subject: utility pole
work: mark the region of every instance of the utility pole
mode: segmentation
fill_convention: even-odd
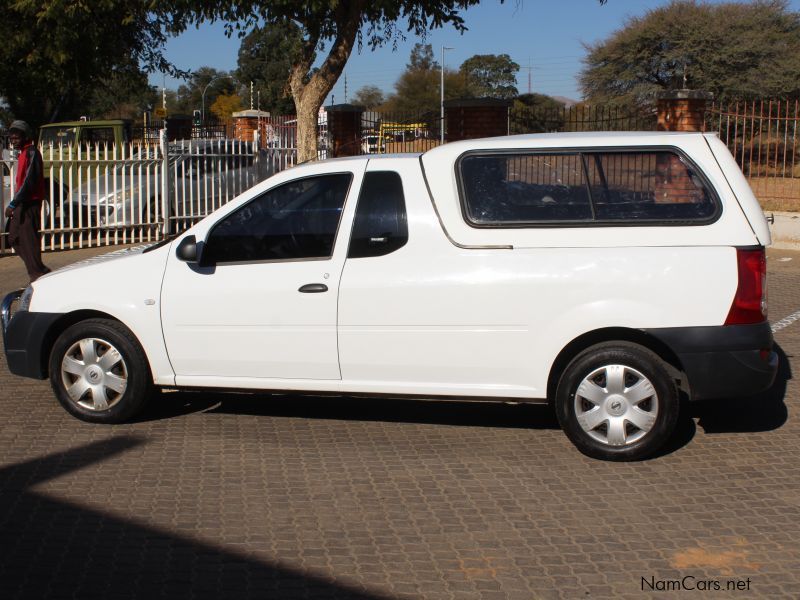
[[[347,76],[345,72],[344,77],[344,103],[346,104],[348,99],[347,88]]]
[[[452,47],[447,47],[443,45],[441,48],[441,64],[440,66],[441,70],[440,93],[440,116],[441,120],[440,125],[440,142],[444,145],[445,133],[445,123],[444,100],[444,55],[445,51],[455,49]]]
[[[529,56],[528,66],[526,67],[522,67],[522,68],[527,70],[528,72],[528,76],[527,93],[530,94],[532,93],[532,71],[531,60]]]

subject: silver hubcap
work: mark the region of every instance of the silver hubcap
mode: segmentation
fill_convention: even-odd
[[[606,365],[593,371],[583,379],[577,389],[574,399],[574,407],[578,422],[583,431],[596,440],[611,446],[623,446],[635,443],[646,435],[652,428],[656,421],[658,413],[658,397],[651,381],[636,369],[623,365]]]
[[[61,376],[64,387],[71,400],[85,409],[96,411],[104,411],[117,404],[124,394],[127,386],[128,374],[126,364],[118,350],[107,341],[96,338],[87,338],[74,343],[65,353],[61,367]]]

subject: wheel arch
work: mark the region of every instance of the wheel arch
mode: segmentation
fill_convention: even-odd
[[[78,310],[63,315],[58,319],[52,323],[42,341],[40,356],[39,358],[41,371],[44,377],[49,377],[49,365],[50,355],[53,349],[55,342],[64,331],[76,323],[90,319],[104,319],[117,322],[127,327],[128,326],[117,318],[105,312],[94,310]]]
[[[669,372],[678,381],[681,388],[687,388],[683,367],[679,358],[669,346],[655,337],[638,329],[619,327],[607,327],[587,332],[570,341],[558,354],[552,364],[548,378],[547,387],[547,397],[549,405],[553,403],[560,378],[567,366],[576,356],[589,347],[606,342],[624,342],[631,343],[641,346],[657,355],[667,366]]]

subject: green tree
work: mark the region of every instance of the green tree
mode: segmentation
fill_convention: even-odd
[[[277,22],[255,27],[252,31],[243,38],[238,55],[237,79],[244,83],[253,82],[255,91],[260,93],[260,107],[277,114],[290,114],[295,112],[294,103],[288,85],[294,62],[299,60],[302,43],[302,34],[300,29],[294,22],[285,19]]]
[[[516,87],[516,75],[520,68],[518,64],[512,60],[508,54],[495,55],[489,54],[485,55],[475,55],[463,62],[459,70],[465,79],[468,88],[472,95],[479,97],[512,98],[518,95],[518,91]]]
[[[141,64],[145,70],[160,69],[175,74],[176,70],[161,56],[160,52],[169,33],[178,30],[165,3],[154,3],[148,0],[99,0],[95,2],[66,2],[55,0],[11,0],[4,3],[0,29],[0,94],[15,117],[25,119],[35,125],[58,119],[74,118],[85,113],[93,95],[103,82],[111,81],[115,73],[127,73],[138,70]]]
[[[406,70],[411,71],[419,70],[422,71],[430,71],[439,69],[439,63],[435,60],[432,46],[429,44],[416,43],[412,49],[410,55]]]
[[[149,85],[146,74],[142,72],[136,64],[131,64],[126,67],[119,67],[109,75],[98,79],[86,97],[82,106],[83,114],[97,118],[114,118],[141,119],[143,113],[149,110],[154,106],[157,94],[155,89]]]
[[[315,159],[317,146],[316,121],[319,108],[339,78],[354,48],[366,45],[372,49],[404,39],[406,31],[423,38],[429,30],[450,25],[462,33],[466,27],[460,11],[479,2],[475,0],[355,0],[327,2],[323,0],[228,0],[98,0],[91,2],[65,2],[61,0],[9,0],[5,5],[0,27],[0,94],[16,117],[26,118],[33,123],[76,115],[97,82],[132,60],[146,72],[163,71],[175,76],[183,75],[163,57],[163,46],[168,36],[179,33],[190,25],[208,21],[224,21],[229,35],[236,31],[243,33],[261,25],[292,22],[298,26],[302,37],[299,54],[293,58],[289,85],[298,117],[299,160]],[[323,55],[321,65],[315,70],[313,66],[317,52]],[[405,28],[396,25],[401,17]]]
[[[395,92],[386,103],[387,110],[412,115],[427,113],[438,115],[440,108],[440,98],[441,72],[439,63],[434,59],[431,44],[416,44],[412,50],[406,69],[400,76],[395,84]],[[446,68],[444,73],[445,83],[445,99],[459,98],[468,95],[464,79],[458,72]]]
[[[565,107],[564,103],[544,94],[531,93],[520,95],[513,100],[512,107],[512,122],[511,129],[512,133],[536,133],[562,130],[565,123]]]
[[[173,1],[168,4],[174,4],[173,19],[181,23],[220,20],[229,24],[229,30],[248,30],[262,23],[278,23],[290,20],[297,24],[302,34],[302,42],[299,54],[293,62],[289,85],[298,117],[298,159],[302,161],[317,158],[316,120],[319,109],[340,76],[354,48],[365,44],[372,49],[404,38],[404,32],[396,25],[401,16],[412,35],[424,36],[428,30],[450,24],[460,31],[466,29],[460,10],[478,3],[478,0],[355,0],[328,2],[320,0],[253,0]],[[317,51],[324,56],[318,70],[312,73],[312,68]]]
[[[186,83],[179,86],[174,104],[168,104],[170,113],[192,114],[193,110],[201,110],[205,107],[206,117],[209,113],[209,108],[215,101],[217,97],[223,94],[233,94],[238,92],[240,87],[231,73],[207,66],[203,66],[192,72],[186,80]]]
[[[785,0],[759,0],[748,3],[707,4],[690,0],[675,0],[666,6],[649,11],[644,16],[629,19],[623,28],[604,41],[588,46],[580,83],[585,97],[590,101],[639,105],[650,102],[655,91],[685,87],[709,91],[722,101],[766,97],[797,97],[800,90],[800,14],[789,11]]]
[[[353,104],[365,107],[369,109],[373,109],[383,104],[386,100],[385,95],[381,89],[374,85],[365,85],[356,91],[355,95],[352,101]]]
[[[210,111],[220,119],[227,119],[231,117],[234,112],[241,111],[243,107],[242,98],[236,94],[220,94],[211,106]]]

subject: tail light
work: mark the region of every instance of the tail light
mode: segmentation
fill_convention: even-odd
[[[767,273],[765,248],[753,249],[736,248],[738,275],[738,283],[736,291],[725,325],[760,323],[767,319]]]

